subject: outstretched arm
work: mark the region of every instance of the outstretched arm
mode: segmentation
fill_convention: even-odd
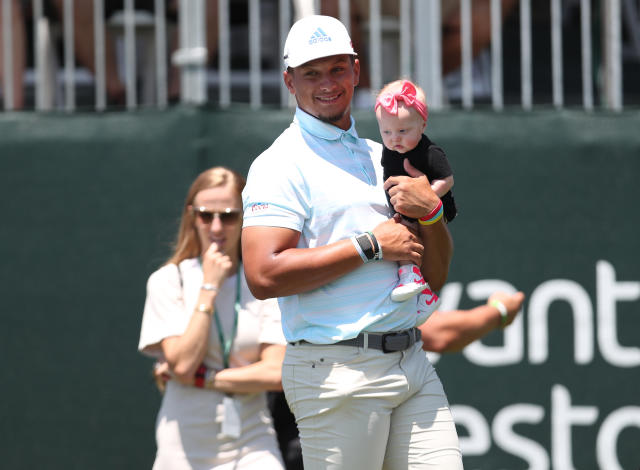
[[[497,292],[490,297],[487,304],[469,310],[441,311],[434,312],[420,328],[421,330],[424,350],[441,353],[459,351],[472,342],[484,336],[495,329],[511,324],[520,310],[525,297],[523,293],[508,294]],[[502,316],[497,307],[490,305],[492,300],[499,300],[507,309],[507,319],[503,326]]]

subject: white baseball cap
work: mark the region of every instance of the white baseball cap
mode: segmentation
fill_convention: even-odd
[[[284,66],[293,68],[315,59],[341,54],[357,55],[354,51],[351,39],[343,23],[334,17],[318,15],[310,15],[299,20],[291,27],[284,46]]]

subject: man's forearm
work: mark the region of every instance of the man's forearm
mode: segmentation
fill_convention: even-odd
[[[421,271],[432,290],[439,291],[443,286],[446,281],[453,253],[453,242],[449,231],[443,220],[431,225],[419,225],[419,235],[424,245],[424,251],[422,260]]]
[[[363,262],[351,241],[346,239],[325,246],[312,248],[295,248],[298,235],[291,230],[267,227],[248,227],[243,230],[242,240],[243,260],[247,282],[254,296],[259,299],[288,296],[316,289],[358,268]]]
[[[343,240],[335,244],[314,248],[293,248],[277,254],[273,257],[273,261],[264,272],[264,298],[288,296],[310,291],[319,288],[360,267],[363,263],[350,240]]]
[[[420,328],[422,332],[423,350],[440,353],[461,351],[465,346],[482,337],[500,326],[500,317],[495,308],[487,305],[483,305],[467,311],[460,310],[443,312],[439,311],[434,312]]]

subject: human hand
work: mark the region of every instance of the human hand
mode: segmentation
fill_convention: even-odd
[[[410,262],[419,266],[422,261],[422,255],[425,248],[414,230],[403,223],[400,214],[395,214],[394,217],[387,220],[381,223],[372,231],[382,249],[383,259],[391,261],[397,261]]]
[[[435,179],[431,181],[431,187],[434,192],[440,197],[444,196],[448,191],[450,191],[453,186],[454,182],[453,176],[450,175],[442,179]]]
[[[154,363],[152,370],[152,377],[158,389],[163,394],[166,388],[166,384],[171,378],[171,373],[168,362],[163,360],[161,361],[159,360]]]
[[[432,189],[430,183],[425,174],[421,172],[411,165],[408,159],[404,158],[404,165],[405,171],[411,176],[393,176],[388,178],[385,182],[383,187],[388,192],[391,203],[395,211],[408,217],[415,218],[424,217],[435,209],[439,202],[439,197]]]
[[[503,303],[507,310],[507,322],[502,326],[507,326],[513,322],[525,299],[524,293],[519,291],[513,294],[507,294],[503,292],[495,292],[489,297],[487,303],[490,305],[493,300]]]
[[[223,281],[230,273],[232,263],[229,256],[219,251],[217,243],[212,243],[207,250],[202,258],[203,283],[212,284],[217,287],[221,285]]]

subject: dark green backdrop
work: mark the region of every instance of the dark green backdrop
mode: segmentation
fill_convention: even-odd
[[[136,353],[146,278],[168,255],[184,195],[192,178],[201,170],[220,163],[245,172],[253,158],[290,122],[292,111],[234,108],[227,111],[188,108],[120,114],[0,114],[0,168],[2,221],[0,225],[2,356],[0,419],[0,452],[4,468],[93,469],[150,468],[154,453],[154,420],[160,398],[149,378],[150,361]],[[613,114],[550,111],[491,113],[432,112],[427,133],[446,150],[455,172],[455,192],[460,214],[451,226],[456,248],[444,302],[467,308],[482,302],[482,286],[493,286],[489,280],[500,280],[526,292],[528,297],[518,330],[521,350],[508,365],[483,366],[472,352],[443,357],[436,364],[452,404],[481,427],[470,429],[469,420],[459,426],[462,442],[475,443],[465,457],[466,468],[564,468],[569,460],[577,469],[597,469],[599,458],[612,469],[640,467],[640,295],[639,238],[640,112]],[[534,297],[537,311],[548,312],[548,341],[529,336],[533,329],[528,310]],[[601,350],[607,331],[619,345],[612,355],[630,357],[627,366],[615,365]],[[361,135],[377,139],[377,128],[371,112],[356,114]],[[602,281],[599,291],[595,266],[601,261],[601,277],[613,269],[617,283]],[[486,347],[499,348],[504,339],[498,331],[484,340]],[[575,359],[576,330],[586,351],[586,359]],[[597,321],[614,307],[613,321]],[[534,360],[548,345],[548,355]]]

